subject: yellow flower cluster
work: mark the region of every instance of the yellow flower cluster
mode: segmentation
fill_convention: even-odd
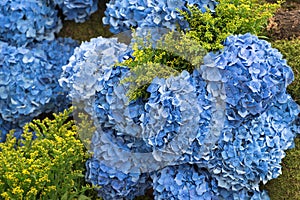
[[[84,191],[87,190],[83,185],[84,183],[83,172],[85,168],[84,164],[88,156],[87,152],[82,143],[78,138],[73,120],[68,120],[72,109],[58,115],[54,115],[55,120],[46,119],[42,121],[38,120],[28,124],[24,128],[24,132],[21,136],[25,139],[18,140],[13,136],[13,132],[7,135],[7,139],[5,143],[0,143],[0,199],[10,200],[15,199],[60,199],[61,196],[68,194],[73,197],[80,194],[80,190]]]
[[[123,63],[119,63],[115,66],[126,66],[130,68],[131,75],[123,79],[120,83],[131,83],[127,96],[132,100],[142,97],[146,99],[149,95],[146,90],[155,77],[162,78],[167,78],[171,76],[175,76],[179,74],[184,70],[192,73],[194,69],[200,66],[203,60],[204,55],[206,55],[206,51],[191,37],[188,36],[182,32],[170,32],[162,36],[157,42],[154,49],[151,39],[150,40],[151,33],[149,32],[146,38],[142,38],[136,37],[132,48],[133,50],[133,55],[134,59],[125,60]]]
[[[272,17],[283,1],[280,0],[276,3],[268,3],[258,0],[218,0],[218,4],[214,12],[206,12],[204,13],[194,6],[190,7],[190,12],[185,12],[181,11],[181,13],[189,23],[190,29],[187,33],[187,35],[195,39],[205,49],[209,51],[215,51],[223,48],[223,42],[229,35],[251,33],[260,36],[263,32],[268,23],[268,19]]]

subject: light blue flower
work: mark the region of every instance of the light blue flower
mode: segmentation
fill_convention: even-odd
[[[154,196],[156,200],[171,199],[185,200],[186,199],[197,199],[201,200],[218,199],[218,193],[216,193],[217,189],[214,182],[215,180],[211,179],[210,175],[207,171],[200,169],[195,165],[184,164],[184,165],[173,166],[169,166],[162,169],[151,175],[153,182]]]
[[[299,107],[286,92],[286,88],[293,78],[292,72],[277,50],[271,48],[270,44],[250,34],[236,36],[229,36],[225,42],[225,48],[219,52],[209,53],[204,59],[204,65],[194,70],[192,75],[185,71],[178,75],[167,78],[154,78],[147,89],[150,95],[148,99],[138,99],[130,102],[126,95],[130,87],[130,83],[120,83],[124,78],[130,76],[130,69],[124,66],[120,67],[115,64],[129,58],[135,59],[132,55],[132,50],[127,45],[118,43],[116,39],[98,38],[85,43],[77,49],[69,64],[63,67],[64,72],[60,82],[62,86],[69,89],[69,96],[76,102],[84,102],[85,110],[90,111],[97,129],[90,141],[94,159],[87,162],[88,171],[87,178],[89,182],[103,186],[98,193],[106,199],[132,198],[137,194],[139,183],[143,194],[145,181],[139,182],[140,178],[151,171],[153,180],[154,194],[156,199],[216,199],[220,198],[231,199],[269,199],[268,194],[259,190],[259,185],[279,176],[281,172],[280,162],[285,155],[284,151],[292,147],[295,136],[299,129]],[[25,56],[24,62],[32,62],[31,57]],[[131,0],[128,4],[137,4],[138,1]],[[46,82],[50,79],[46,76],[41,81]],[[10,79],[5,78],[2,83],[7,83]],[[167,5],[161,2],[162,7]]]
[[[0,102],[0,114],[5,121],[11,122],[19,125],[22,127],[25,123],[30,121],[35,117],[44,112],[50,112],[61,111],[67,107],[70,101],[66,101],[66,95],[58,83],[58,79],[62,71],[61,66],[67,63],[69,56],[73,54],[73,49],[77,46],[77,42],[73,40],[60,38],[52,41],[44,41],[40,43],[31,44],[26,47],[20,47],[18,48],[11,46],[4,42],[0,42],[0,60],[4,61],[1,63],[0,76],[5,75],[6,78],[0,82],[1,93]]]
[[[86,112],[90,114],[100,132],[109,132],[109,136],[112,141],[123,149],[128,149],[134,152],[148,152],[150,151],[143,140],[136,135],[141,133],[141,130],[139,118],[144,111],[143,107],[144,103],[141,99],[129,102],[126,95],[128,90],[127,84],[121,84],[119,81],[128,75],[129,69],[125,67],[113,67],[116,63],[130,57],[131,50],[127,50],[127,45],[118,42],[116,38],[109,39],[100,37],[84,43],[79,47],[75,49],[74,55],[71,57],[68,65],[63,66],[63,73],[59,81],[61,86],[68,90],[68,95],[72,100],[74,105],[78,105],[82,104]]]
[[[226,95],[227,109],[228,115],[227,119],[233,123],[240,123],[244,118],[254,116],[262,113],[283,93],[285,93],[287,85],[291,83],[293,79],[293,73],[291,69],[278,51],[277,49],[272,48],[270,43],[259,39],[255,36],[248,33],[247,34],[234,36],[229,36],[224,43],[224,49],[214,54],[210,54],[214,62],[204,60],[204,65],[200,68],[204,71],[209,68],[218,68],[220,74],[216,74],[214,71],[210,70],[206,77],[212,76],[213,78],[222,77],[220,82],[224,83]]]
[[[115,1],[117,0],[112,0],[107,4],[107,8],[105,12],[105,16],[103,19],[103,23],[106,25],[110,25],[110,31],[113,33],[117,33],[122,32],[128,30],[133,27],[133,28],[142,27],[142,28],[149,27],[156,27],[167,28],[175,31],[177,24],[183,29],[188,28],[188,23],[184,21],[178,10],[187,10],[187,4],[195,5],[204,12],[206,11],[207,7],[213,12],[217,2],[213,0],[197,0],[199,1],[191,0],[165,0],[161,1],[155,0],[150,1],[142,0],[133,1],[127,0]]]
[[[292,100],[290,96],[286,95],[287,101],[284,103],[277,102],[261,115],[255,118],[247,120],[239,127],[225,127],[218,143],[218,148],[210,157],[207,165],[210,172],[212,172],[212,176],[218,180],[219,186],[229,191],[238,191],[242,188],[249,190],[258,190],[260,182],[266,183],[268,181],[277,177],[281,174],[281,160],[286,155],[284,151],[292,147],[297,133],[294,130],[295,121],[297,118],[300,111],[298,105]]]
[[[144,112],[144,106],[145,102],[141,98],[130,102],[126,95],[129,89],[128,84],[121,84],[120,80],[129,75],[129,69],[124,67],[114,67],[104,73],[103,77],[99,79],[99,83],[98,84],[100,89],[95,95],[95,100],[93,106],[97,123],[96,124],[101,130],[105,132],[109,130],[112,134],[109,134],[110,140],[114,141],[119,146],[125,149],[129,150],[133,152],[150,152],[151,150],[146,144],[141,137],[142,129],[141,125],[142,121],[140,120],[141,116]]]
[[[69,92],[69,96],[73,102],[78,102],[83,101],[87,103],[86,107],[92,106],[92,103],[88,103],[89,99],[94,96],[96,92],[102,90],[102,86],[98,84],[100,79],[105,79],[109,78],[104,75],[108,75],[111,71],[114,64],[119,61],[120,56],[126,53],[127,45],[118,42],[116,38],[111,38],[109,39],[101,37],[91,39],[91,41],[82,43],[80,47],[76,48],[74,52],[69,61],[68,65],[63,66],[63,72],[61,77],[59,81],[60,85],[64,88]]]
[[[69,20],[75,20],[76,23],[80,23],[84,22],[88,19],[90,15],[97,11],[98,7],[98,0],[52,0],[54,4],[59,6],[60,9],[62,9],[63,14],[66,18],[64,19]]]
[[[62,27],[61,21],[58,17],[58,12],[55,7],[52,3],[48,4],[45,2],[38,0],[27,1],[25,2],[21,0],[7,0],[9,1],[4,1],[0,7],[0,40],[6,42],[10,43],[12,45],[20,46],[25,45],[34,41],[35,40],[40,41],[45,40],[52,40],[55,38],[55,34],[59,32]]]
[[[105,200],[116,199],[133,199],[134,197],[144,195],[146,190],[151,187],[151,183],[149,178],[149,174],[125,174],[109,166],[107,166],[100,161],[94,158],[90,158],[86,163],[87,172],[86,173],[86,181],[91,183],[94,185],[102,187],[98,189],[98,195]]]
[[[196,104],[197,98],[195,88],[192,84],[192,79],[188,72],[184,71],[178,76],[163,79],[155,78],[149,87],[150,96],[145,106],[145,114],[142,116],[144,120],[142,125],[143,129],[143,138],[149,145],[155,148],[162,148],[170,142],[174,143],[173,148],[177,146],[176,152],[181,152],[179,148],[184,148],[190,142],[186,141],[186,135],[194,139],[197,134],[198,122],[200,118],[199,114],[202,109]],[[170,151],[174,151],[174,149],[170,149]]]

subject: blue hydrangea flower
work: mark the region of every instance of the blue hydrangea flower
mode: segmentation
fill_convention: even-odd
[[[119,84],[120,80],[129,73],[128,69],[121,67],[114,67],[110,72],[106,81],[102,79],[99,84],[102,88],[96,95],[94,107],[97,118],[98,130],[94,135],[92,139],[92,148],[96,159],[102,160],[112,166],[120,168],[126,173],[133,171],[151,171],[156,170],[167,164],[163,162],[174,163],[180,155],[179,148],[185,149],[184,145],[188,146],[190,144],[184,138],[190,136],[184,133],[184,129],[179,137],[173,138],[175,142],[168,144],[168,149],[173,153],[172,157],[167,157],[159,151],[155,151],[151,148],[147,147],[147,140],[144,138],[148,136],[150,132],[146,128],[142,131],[142,125],[150,122],[146,120],[145,113],[145,102],[140,99],[128,102],[126,95],[129,88],[124,84]],[[187,71],[176,79],[172,78],[168,80],[166,85],[162,86],[170,89],[180,97],[179,91],[184,93],[184,87],[188,87],[190,92],[192,97],[193,88],[188,81],[189,77]],[[197,107],[193,108],[186,106],[176,112],[181,113],[183,117],[182,123],[183,127],[191,128],[196,125],[187,124],[190,120],[191,116],[186,114],[194,113],[195,119],[199,118],[199,113],[195,111]],[[191,103],[193,99],[197,100],[196,94],[194,97],[188,100],[179,98],[178,105]],[[171,87],[171,82],[175,82],[179,80],[184,84]],[[194,138],[197,133],[197,129],[195,129]],[[152,105],[156,104],[152,101]]]
[[[144,0],[122,0],[120,1],[112,0],[107,4],[107,8],[105,12],[105,16],[103,19],[103,23],[106,25],[110,25],[110,31],[113,33],[117,33],[122,32],[128,30],[132,27],[136,28],[139,27],[164,27],[172,30],[176,30],[176,25],[180,25],[181,28],[184,29],[188,27],[188,23],[184,21],[178,10],[187,10],[187,4],[194,5],[198,6],[204,13],[207,7],[213,12],[217,2],[214,0],[172,0],[165,0],[161,1],[155,0],[148,1]]]
[[[79,47],[75,49],[73,54],[70,59],[68,65],[63,66],[63,72],[59,82],[62,87],[67,89],[69,94],[68,95],[73,102],[80,102],[82,101],[86,103],[86,107],[92,107],[92,102],[88,103],[95,93],[100,90],[98,83],[100,78],[109,79],[103,76],[106,71],[109,76],[109,73],[112,69],[113,65],[119,61],[121,55],[125,54],[127,47],[127,45],[118,42],[116,38],[111,38],[109,39],[101,37],[97,37],[99,38],[94,38],[87,42],[82,43]]]
[[[144,107],[145,102],[141,98],[130,102],[126,95],[129,89],[129,84],[121,84],[120,80],[129,75],[129,69],[124,67],[114,67],[109,70],[105,71],[103,76],[99,80],[98,87],[99,85],[99,91],[96,93],[95,100],[93,107],[95,114],[96,121],[101,130],[105,132],[110,131],[111,133],[109,136],[112,141],[122,147],[133,152],[148,152],[152,150],[147,147],[141,136],[142,129],[141,125],[142,121],[140,119],[141,115],[145,112]]]
[[[266,190],[261,191],[245,189],[242,189],[238,191],[227,190],[222,188],[218,188],[218,192],[221,199],[226,199],[241,200],[270,200],[270,198]]]
[[[98,190],[99,196],[106,200],[115,199],[113,200],[122,199],[134,199],[134,197],[144,195],[146,190],[151,187],[151,182],[148,174],[133,174],[135,173],[126,174],[102,163],[98,160],[94,158],[87,160],[86,165],[87,170],[86,175],[86,180],[94,185],[102,187]]]
[[[53,41],[44,41],[41,43],[32,44],[26,48],[22,47],[16,48],[4,42],[0,42],[0,65],[2,66],[0,70],[0,114],[5,121],[16,123],[22,126],[27,122],[31,121],[35,117],[44,112],[55,111],[55,109],[64,109],[69,102],[66,102],[66,93],[63,93],[63,89],[58,85],[58,79],[62,71],[61,66],[67,63],[68,57],[73,54],[73,50],[77,44],[75,40],[61,38]]]
[[[165,79],[159,78],[153,79],[147,90],[150,94],[149,98],[129,101],[126,95],[130,87],[130,83],[120,83],[124,78],[130,76],[130,68],[116,66],[117,61],[132,57],[130,48],[114,39],[98,38],[84,44],[76,50],[74,55],[70,60],[70,64],[63,67],[64,72],[60,82],[63,87],[69,88],[69,96],[76,102],[84,102],[85,109],[92,114],[97,129],[91,140],[91,149],[93,153],[93,159],[87,162],[88,171],[87,178],[89,182],[103,186],[98,195],[108,199],[132,198],[137,194],[139,183],[144,192],[145,179],[140,183],[140,178],[152,172],[155,199],[220,199],[269,199],[267,193],[259,190],[259,184],[277,177],[281,171],[280,161],[285,155],[284,151],[293,146],[294,137],[299,128],[297,117],[300,111],[299,107],[286,92],[287,85],[292,81],[293,75],[291,70],[278,52],[270,47],[268,43],[249,34],[228,37],[223,50],[216,53],[209,53],[204,59],[204,65],[190,73],[184,71],[179,75]],[[137,178],[132,182],[132,176]]]
[[[233,125],[236,123],[240,123],[244,118],[254,116],[263,113],[268,107],[270,105],[277,100],[280,95],[285,93],[287,85],[291,83],[293,79],[293,73],[291,69],[287,64],[278,50],[271,47],[271,44],[263,40],[258,39],[258,37],[247,33],[248,34],[233,36],[229,36],[224,43],[224,49],[215,54],[211,53],[210,55],[211,59],[208,59],[201,69],[208,79],[220,76],[221,78],[220,82],[224,84],[226,95],[226,102],[228,107],[227,112],[227,118]],[[218,70],[218,74],[210,69],[217,68]],[[209,69],[208,73],[205,72]]]
[[[216,185],[216,181],[210,177],[210,174],[206,171],[198,168],[194,165],[185,164],[183,165],[173,166],[169,166],[162,169],[151,175],[153,182],[154,196],[156,200],[163,200],[167,199],[174,200],[184,200],[189,199],[206,200],[219,199]]]
[[[174,166],[169,166],[157,171],[151,175],[153,182],[154,196],[156,200],[173,199],[173,200],[180,199],[184,200],[186,199],[209,200],[228,199],[241,200],[239,199],[248,200],[268,200],[270,199],[266,191],[242,189],[238,191],[227,190],[218,186],[218,181],[207,171],[203,168],[201,168],[196,165],[186,164]]]
[[[55,37],[55,33],[58,33],[62,27],[61,21],[58,17],[58,12],[55,7],[52,3],[47,4],[46,2],[38,0],[25,1],[21,0],[6,0],[0,2],[0,40],[6,42],[10,43],[12,45],[20,46],[35,41],[33,40],[41,41],[45,39],[48,40],[53,40]]]
[[[66,18],[64,19],[69,20],[75,20],[76,23],[82,23],[86,21],[90,15],[97,11],[98,7],[98,0],[52,0],[56,6],[57,4],[61,10],[62,9],[63,14]]]
[[[199,114],[202,109],[194,102],[197,102],[197,96],[195,92],[195,88],[192,84],[192,79],[190,75],[187,71],[183,71],[179,76],[171,77],[167,79],[163,79],[155,78],[150,85],[147,90],[151,94],[145,106],[145,113],[143,116],[143,137],[149,145],[155,148],[161,148],[166,146],[172,139],[176,140],[173,149],[176,144],[178,148],[182,148],[180,145],[187,142],[185,136],[195,137],[197,134],[198,123],[194,123],[200,120]],[[176,152],[181,151],[176,148]]]
[[[94,106],[96,117],[96,123],[100,129],[95,133],[92,142],[92,148],[95,156],[98,160],[102,160],[112,166],[122,168],[126,173],[135,170],[137,165],[139,170],[153,171],[170,164],[176,163],[183,152],[188,148],[199,133],[200,114],[204,110],[209,108],[202,108],[198,107],[197,101],[203,101],[197,93],[193,84],[193,79],[187,71],[182,72],[179,76],[171,77],[167,79],[154,79],[147,91],[151,93],[150,97],[146,102],[140,99],[128,102],[126,95],[129,88],[124,84],[119,84],[120,80],[129,73],[128,68],[114,67],[108,74],[102,77],[109,77],[106,81],[100,78],[101,91],[97,92]],[[201,86],[198,82],[197,87]]]
[[[270,180],[278,177],[281,173],[281,164],[282,159],[285,155],[284,151],[294,146],[294,138],[296,137],[295,126],[295,121],[297,118],[300,111],[299,107],[288,94],[281,98],[285,99],[283,103],[278,101],[274,104],[265,112],[255,118],[248,120],[238,127],[225,127],[219,140],[217,149],[212,153],[206,166],[212,174],[212,176],[218,180],[218,186],[230,191],[238,191],[242,189],[254,190],[258,191],[260,182],[265,183]]]

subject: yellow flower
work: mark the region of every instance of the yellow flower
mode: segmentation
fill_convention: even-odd
[[[27,169],[23,169],[22,172],[22,174],[26,175],[30,175],[30,173]]]
[[[18,187],[13,188],[12,193],[18,195],[16,194],[20,195],[21,194],[22,195],[24,191],[24,190],[19,187],[21,186],[16,186]]]
[[[3,192],[2,194],[1,192],[1,197],[2,197],[6,200],[10,200],[10,197],[8,193],[7,192]]]
[[[76,140],[76,131],[73,127],[74,122],[65,122],[71,114],[71,110],[60,115],[56,115],[54,120],[48,120],[41,121],[37,120],[32,123],[25,125],[24,134],[23,146],[16,148],[16,141],[12,134],[8,135],[5,143],[0,143],[0,199],[7,200],[15,199],[17,200],[21,199],[28,200],[36,199],[37,193],[41,198],[46,197],[46,198],[59,199],[66,191],[70,191],[76,190],[77,194],[81,194],[85,189],[77,191],[76,189],[81,187],[80,178],[82,181],[83,173],[78,173],[84,170],[81,163],[85,161],[87,157],[87,153],[85,153],[83,145],[80,140]],[[37,136],[36,140],[31,140],[33,134],[28,130],[33,130]]]
[[[55,191],[56,190],[56,186],[52,185],[53,186],[49,186],[44,190],[48,192]]]
[[[29,184],[31,183],[31,179],[27,178],[23,181],[26,183],[30,183]]]
[[[28,194],[32,194],[36,195],[38,191],[37,190],[36,188],[32,187],[31,187],[28,193]]]
[[[8,172],[6,173],[5,173],[4,177],[9,180],[11,181],[15,181],[16,179],[13,173],[9,172]]]

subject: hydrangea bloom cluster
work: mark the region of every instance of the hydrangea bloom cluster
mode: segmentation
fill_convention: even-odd
[[[210,80],[223,82],[225,87],[226,97],[226,102],[228,107],[227,114],[227,119],[235,126],[245,118],[248,116],[252,117],[265,111],[272,102],[279,101],[284,101],[287,85],[291,83],[294,77],[291,69],[287,64],[278,50],[271,47],[271,44],[263,40],[258,39],[258,37],[248,33],[240,36],[229,36],[224,43],[224,50],[221,51],[215,54],[211,54],[211,60],[207,60],[208,64],[203,66],[201,69],[203,74]],[[219,70],[211,70],[212,67]]]
[[[284,151],[293,146],[293,141],[299,126],[295,122],[300,111],[299,107],[286,92],[286,86],[293,80],[293,73],[282,58],[280,53],[274,49],[266,42],[249,34],[228,37],[221,51],[205,57],[204,64],[190,73],[184,71],[168,78],[154,78],[148,87],[149,98],[129,101],[126,95],[132,83],[121,83],[131,73],[129,68],[117,64],[129,50],[125,44],[118,43],[116,39],[97,38],[81,45],[70,60],[70,64],[63,67],[64,73],[60,80],[61,84],[70,89],[69,95],[74,101],[83,102],[86,110],[92,114],[97,130],[93,136],[91,148],[93,152],[93,158],[87,162],[87,181],[102,186],[98,193],[105,199],[133,198],[135,195],[143,193],[150,183],[148,178],[151,173],[155,199],[240,199],[268,199],[268,194],[259,190],[259,184],[277,177],[281,171],[280,161],[285,155]]]
[[[62,71],[61,66],[66,64],[69,58],[73,53],[74,48],[79,44],[75,41],[68,38],[64,39],[60,38],[52,41],[44,41],[40,43],[32,44],[27,47],[18,47],[10,46],[8,43],[0,42],[0,63],[1,67],[0,72],[0,114],[3,120],[22,126],[33,118],[44,112],[55,111],[55,109],[64,109],[68,104],[65,98],[66,94],[58,83],[58,79]],[[60,52],[66,52],[63,54]]]
[[[246,189],[250,191],[258,191],[260,182],[265,183],[270,180],[278,177],[281,173],[281,160],[285,155],[284,151],[293,146],[293,142],[295,135],[295,124],[293,123],[299,113],[298,105],[292,100],[290,96],[287,96],[284,103],[277,102],[265,112],[259,116],[250,120],[245,121],[240,127],[230,128],[226,125],[218,142],[218,148],[211,156],[206,166],[217,181],[219,186],[226,189],[227,191],[238,192],[241,190]]]
[[[178,10],[187,10],[187,4],[194,5],[198,6],[204,13],[208,7],[213,12],[217,2],[214,0],[156,0],[151,1],[139,0],[112,0],[107,4],[107,8],[105,12],[105,16],[103,19],[103,23],[110,26],[110,31],[113,33],[117,33],[128,30],[132,27],[164,27],[175,31],[177,23],[183,29],[188,28],[188,23],[184,21]]]
[[[97,83],[99,79],[108,80],[113,65],[118,62],[124,52],[126,51],[127,47],[125,44],[118,43],[117,39],[110,39],[110,40],[100,37],[91,39],[89,42],[83,42],[80,47],[74,49],[74,54],[70,57],[68,65],[63,66],[63,72],[59,81],[60,85],[68,90],[68,97],[75,103],[86,102],[90,101],[91,102],[85,106],[88,110],[92,105],[92,98],[97,92],[102,90],[101,86]],[[106,76],[102,76],[105,72]]]
[[[153,186],[155,199],[159,200],[170,199],[176,199],[181,200],[192,199],[205,200],[214,199],[218,199],[218,196],[216,192],[216,181],[212,179],[210,175],[207,171],[200,169],[195,165],[184,164],[177,166],[168,166],[158,171],[150,176],[153,180]]]
[[[126,174],[102,163],[98,160],[93,158],[87,161],[86,164],[88,170],[86,174],[86,179],[94,185],[104,185],[108,187],[103,187],[98,190],[99,195],[105,199],[120,199],[120,200],[124,198],[129,199],[134,199],[134,197],[144,195],[146,190],[151,187],[151,182],[148,174],[144,174],[134,173]]]
[[[75,20],[76,23],[81,23],[86,21],[91,14],[97,11],[98,7],[98,0],[53,0],[54,4],[59,6],[59,7],[62,11],[64,15],[66,20]]]
[[[38,0],[25,1],[21,0],[5,0],[0,2],[0,40],[15,45],[20,46],[31,42],[35,40],[40,41],[45,40],[53,40],[56,36],[54,34],[59,32],[62,27],[61,21],[58,17],[58,12],[55,8],[53,4],[46,4],[45,2]]]
[[[157,148],[165,147],[171,140],[174,144],[170,150],[174,150],[174,145],[177,145],[176,152],[180,151],[182,141],[184,141],[185,136],[192,135],[196,136],[198,127],[194,121],[199,121],[200,117],[199,115],[201,108],[194,102],[197,102],[197,96],[195,92],[195,89],[191,83],[192,79],[190,75],[187,71],[183,71],[183,73],[179,76],[163,79],[155,78],[148,88],[147,91],[151,94],[145,106],[145,114],[143,114],[143,131],[142,133],[144,138],[150,146]]]
[[[103,77],[99,79],[99,87],[100,89],[98,93],[97,91],[94,107],[96,119],[100,126],[103,131],[111,130],[112,134],[110,139],[121,145],[123,149],[124,148],[132,151],[147,152],[148,149],[145,143],[142,139],[139,139],[142,131],[142,129],[140,125],[141,121],[139,119],[144,111],[144,103],[141,98],[133,101],[129,102],[125,92],[128,91],[128,84],[119,84],[121,79],[129,75],[129,69],[124,67],[120,67],[118,66],[104,72]]]
[[[154,194],[156,200],[162,200],[166,199],[179,200],[191,199],[204,200],[231,199],[248,199],[252,200],[259,199],[269,200],[268,194],[264,191],[250,191],[245,189],[240,191],[236,192],[231,191],[229,192],[218,186],[218,182],[206,169],[198,167],[197,165],[185,164],[181,164],[183,165],[168,166],[152,174]]]

